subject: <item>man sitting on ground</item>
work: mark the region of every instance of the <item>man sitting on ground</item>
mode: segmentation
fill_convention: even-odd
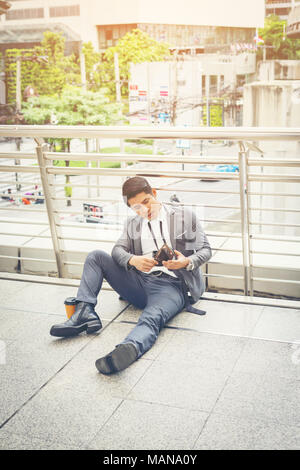
[[[125,222],[123,233],[113,248],[111,256],[102,250],[95,250],[89,253],[85,261],[80,285],[76,297],[77,303],[74,315],[64,323],[51,327],[50,335],[62,337],[76,335],[84,331],[91,333],[99,330],[102,326],[100,318],[94,310],[104,278],[121,297],[143,311],[136,325],[123,341],[110,353],[96,361],[97,370],[104,374],[111,374],[124,369],[138,359],[153,346],[161,330],[168,321],[184,309],[196,313],[205,313],[192,307],[190,303],[195,303],[204,292],[205,286],[200,267],[211,258],[211,247],[195,213],[179,205],[169,207],[157,201],[157,191],[149,185],[148,181],[142,177],[132,177],[123,184],[122,192],[124,201],[136,214]],[[154,256],[165,243],[174,253],[173,259],[160,262],[155,260]]]

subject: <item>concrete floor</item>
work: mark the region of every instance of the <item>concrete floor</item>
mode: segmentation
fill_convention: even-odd
[[[0,449],[143,449],[147,450],[254,449],[300,449],[300,404],[299,395],[300,373],[300,310],[207,300],[200,301],[198,306],[208,311],[204,318],[184,311],[175,317],[161,333],[154,347],[127,369],[113,376],[105,376],[98,373],[94,364],[96,359],[109,352],[132,328],[141,313],[123,301],[113,291],[102,291],[96,309],[103,322],[103,329],[94,336],[81,335],[71,339],[55,339],[48,334],[51,325],[65,320],[63,300],[68,296],[76,295],[77,288],[12,281],[0,281],[0,377],[1,389],[0,412]]]

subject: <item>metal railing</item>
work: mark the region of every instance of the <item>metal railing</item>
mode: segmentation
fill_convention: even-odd
[[[106,195],[120,188],[120,181],[128,176],[142,175],[153,179],[161,195],[170,191],[202,195],[234,196],[239,203],[205,203],[205,210],[219,209],[232,211],[238,219],[204,216],[200,219],[209,238],[222,241],[211,246],[214,254],[238,253],[242,256],[241,273],[220,272],[223,262],[212,259],[208,262],[204,273],[209,288],[214,285],[213,280],[231,279],[233,283],[242,280],[242,291],[245,296],[253,296],[255,283],[273,283],[275,296],[277,283],[293,285],[300,292],[299,268],[271,265],[270,272],[276,268],[276,276],[257,275],[267,267],[254,261],[256,255],[290,256],[299,260],[300,237],[296,235],[283,236],[262,232],[263,228],[284,230],[288,228],[297,232],[300,227],[299,208],[266,206],[262,199],[272,198],[273,202],[281,198],[296,198],[300,196],[299,188],[295,191],[283,191],[282,186],[300,184],[300,152],[284,158],[265,158],[257,143],[284,142],[300,145],[300,129],[277,128],[178,128],[77,126],[0,126],[0,137],[29,137],[36,141],[36,153],[24,152],[0,152],[0,159],[20,161],[35,160],[35,165],[0,165],[0,174],[29,174],[37,176],[43,189],[45,209],[34,207],[9,207],[9,218],[1,218],[1,211],[8,211],[7,207],[0,207],[0,222],[34,226],[50,227],[50,234],[40,234],[20,231],[18,235],[52,240],[54,259],[15,255],[1,254],[0,259],[15,259],[19,261],[38,261],[55,264],[58,278],[70,278],[69,266],[82,266],[83,262],[67,261],[67,254],[73,250],[66,250],[65,241],[78,240],[91,243],[96,238],[67,236],[62,233],[63,228],[79,228],[77,223],[64,224],[61,218],[63,214],[81,215],[83,211],[58,207],[69,198],[55,193],[67,183],[55,180],[60,174],[74,178],[81,176],[118,177],[118,184],[72,182],[72,188],[105,190],[105,197],[72,197],[72,201],[117,201],[117,196],[107,199]],[[45,142],[45,138],[65,138],[102,139],[106,138],[175,140],[180,139],[195,141],[232,141],[238,144],[237,156],[224,157],[134,154],[130,153],[74,153],[50,152],[49,147]],[[194,164],[216,164],[238,165],[238,173],[200,172],[186,167]],[[189,187],[189,180],[220,180],[234,183],[234,188],[229,187],[218,189]],[[53,161],[73,161],[96,162],[97,167],[54,166]],[[294,217],[292,221],[276,222],[263,220],[262,213],[277,215],[290,213]],[[254,240],[279,243],[281,248],[268,251],[256,249],[253,244]],[[48,221],[31,218],[26,220],[14,219],[11,215],[25,212],[47,215]],[[121,162],[121,168],[99,168],[100,161]],[[225,239],[241,241],[241,246],[223,246]],[[272,191],[257,190],[257,183],[262,185],[272,183]],[[293,252],[282,249],[285,243],[295,243],[297,247]],[[87,228],[99,232],[98,227],[83,223],[79,229]],[[225,225],[238,227],[232,233],[221,228]],[[0,184],[13,184],[14,180],[9,178],[0,180]],[[15,232],[1,231],[0,235],[17,236]],[[100,242],[109,243],[115,241],[108,237],[102,237]],[[160,184],[160,178],[172,180],[171,184]],[[195,208],[200,208],[204,205],[194,201],[191,205]],[[162,169],[158,166],[167,164],[172,165],[170,169]],[[36,184],[37,179],[31,178],[26,184]],[[283,276],[277,277],[281,267]],[[122,213],[118,215],[122,219],[127,215]],[[288,172],[278,173],[278,168]],[[102,225],[103,232],[109,228]],[[257,233],[255,227],[260,229],[262,233]],[[108,217],[116,214],[107,212]],[[253,214],[260,214],[260,220]],[[183,169],[175,168],[179,164]],[[256,183],[255,189],[251,186]]]

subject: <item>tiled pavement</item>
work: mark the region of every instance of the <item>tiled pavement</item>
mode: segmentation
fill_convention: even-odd
[[[93,336],[81,335],[72,339],[55,339],[49,335],[50,325],[65,320],[63,300],[68,296],[76,295],[76,288],[11,281],[0,281],[0,374],[1,392],[0,415],[0,449],[143,449],[147,450],[232,449],[299,449],[300,445],[300,310],[239,304],[219,301],[201,300],[200,306],[208,311],[204,318],[184,311],[175,317],[161,333],[153,348],[129,368],[113,376],[104,376],[98,373],[94,364],[96,359],[113,349],[116,344],[125,337],[137,320],[140,312],[118,299],[116,292],[102,291],[96,309],[100,314],[104,326],[100,333]]]

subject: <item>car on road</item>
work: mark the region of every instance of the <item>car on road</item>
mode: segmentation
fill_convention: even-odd
[[[201,164],[198,169],[199,172],[212,173],[223,173],[227,172],[232,173],[238,173],[239,171],[239,166],[236,164],[221,164],[215,165],[205,164]],[[216,181],[219,179],[215,178],[207,178],[203,177],[202,180],[211,181]]]

